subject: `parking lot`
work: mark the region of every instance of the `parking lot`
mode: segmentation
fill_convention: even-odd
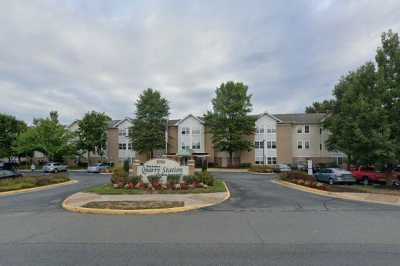
[[[230,188],[232,197],[220,205],[186,213],[154,216],[124,216],[86,215],[67,212],[61,208],[61,203],[67,196],[88,187],[107,182],[110,176],[77,172],[69,172],[71,177],[79,181],[77,184],[43,191],[0,198],[0,265],[83,265],[137,264],[170,265],[212,265],[224,263],[234,265],[320,265],[322,261],[327,265],[347,264],[350,260],[352,265],[397,265],[400,258],[400,232],[398,224],[400,217],[400,208],[382,205],[346,201],[317,196],[279,186],[271,182],[271,176],[242,173],[215,173],[216,176],[225,180]]]

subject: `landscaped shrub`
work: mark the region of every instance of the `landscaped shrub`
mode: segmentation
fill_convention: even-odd
[[[240,163],[240,168],[250,168],[251,167],[251,163]]]
[[[206,171],[201,171],[203,172],[196,172],[194,176],[194,180],[198,182],[200,182],[209,186],[213,186],[214,184],[215,179],[210,173]]]
[[[252,165],[249,169],[250,172],[267,173],[273,173],[274,169],[274,167],[267,165]]]
[[[178,175],[171,175],[167,176],[167,183],[171,185],[179,184],[180,180],[181,177]]]
[[[123,164],[123,168],[125,172],[129,173],[129,160],[124,160]]]
[[[159,175],[151,175],[147,177],[148,181],[152,184],[158,184],[160,182],[161,178],[161,176]]]
[[[188,175],[187,176],[183,176],[183,181],[187,184],[192,184],[196,181],[195,180],[194,176]]]
[[[296,180],[300,179],[306,181],[315,181],[315,177],[312,176],[307,174],[307,173],[300,171],[290,171],[292,172],[288,172],[282,173],[280,174],[281,178],[286,179],[292,180]]]
[[[44,176],[39,178],[38,178],[35,183],[36,183],[36,186],[42,186],[49,185],[51,182],[50,177]]]
[[[128,182],[133,184],[134,185],[139,184],[137,183],[141,182],[141,177],[139,176],[131,176],[133,177],[129,177],[129,181]]]
[[[113,171],[111,181],[112,184],[125,184],[129,181],[128,176],[128,172],[127,172],[121,167],[117,167],[113,169]]]

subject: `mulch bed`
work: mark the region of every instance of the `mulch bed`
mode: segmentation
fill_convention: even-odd
[[[99,201],[95,202],[89,202],[81,207],[90,208],[104,209],[125,210],[132,210],[155,209],[169,208],[178,207],[184,207],[184,201]]]

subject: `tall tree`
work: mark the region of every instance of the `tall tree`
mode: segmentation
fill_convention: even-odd
[[[305,112],[308,113],[330,113],[333,109],[335,105],[335,101],[333,100],[325,100],[321,102],[312,102],[314,103],[310,106],[306,107]]]
[[[34,151],[39,151],[43,153],[51,160],[61,160],[65,156],[74,154],[76,150],[72,142],[73,134],[70,132],[62,125],[58,121],[58,113],[53,111],[50,116],[50,117],[42,119],[34,119],[34,125],[18,136],[15,145],[14,150],[19,153],[31,153]]]
[[[205,124],[212,135],[213,143],[218,150],[228,152],[230,160],[229,163],[231,167],[233,164],[233,153],[239,151],[252,149],[253,144],[250,140],[246,140],[243,136],[254,133],[255,129],[255,118],[248,116],[252,109],[251,99],[251,95],[248,94],[248,86],[239,82],[228,81],[230,82],[223,83],[216,90],[216,95],[212,102],[212,111],[208,111],[204,116]]]
[[[167,124],[169,112],[169,108],[168,101],[164,98],[161,97],[160,93],[156,90],[149,88],[142,93],[136,103],[136,116],[133,122],[130,137],[135,151],[148,154],[152,159],[155,150],[159,150],[165,148],[165,132],[167,128]]]
[[[87,155],[88,163],[90,163],[90,152],[94,153],[97,152],[102,158],[106,146],[107,136],[107,131],[108,125],[111,120],[111,118],[104,113],[100,113],[92,111],[85,114],[83,118],[78,123],[79,128],[77,132],[78,138],[78,145],[79,149],[86,151]]]
[[[361,164],[370,164],[379,163],[384,164],[392,161],[394,157],[393,148],[393,143],[390,138],[391,130],[387,125],[388,117],[383,107],[382,100],[382,89],[376,85],[377,77],[374,64],[371,62],[362,66],[354,72],[350,72],[347,76],[343,77],[335,87],[334,92],[336,99],[336,103],[332,112],[325,122],[325,126],[331,133],[327,143],[329,148],[342,151],[346,154],[350,163]]]
[[[17,138],[17,136],[26,130],[27,126],[25,122],[17,120],[16,118],[10,115],[0,113],[0,158],[7,158],[10,160],[14,154],[12,148]]]
[[[377,63],[377,73],[378,77],[377,84],[383,91],[382,95],[384,96],[383,103],[388,115],[389,121],[388,127],[391,129],[391,134],[390,138],[394,140],[397,158],[400,158],[400,84],[400,46],[399,35],[390,30],[386,33],[383,33],[381,38],[382,46],[377,49],[377,53],[375,59]]]

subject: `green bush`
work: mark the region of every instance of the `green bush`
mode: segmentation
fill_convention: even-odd
[[[129,166],[129,160],[124,160],[123,164],[123,168],[125,172],[129,173],[129,168],[130,164]]]
[[[161,178],[161,176],[159,175],[151,175],[147,177],[148,181],[152,184],[156,183],[160,183],[159,182]]]
[[[240,163],[240,168],[250,168],[251,167],[251,163]]]
[[[186,175],[187,176],[183,176],[183,181],[188,184],[190,184],[194,183],[195,179],[195,178],[194,176]]]
[[[112,184],[123,183],[125,184],[126,183],[129,181],[128,176],[128,172],[125,171],[123,167],[116,167],[113,169],[111,181]]]
[[[170,184],[178,184],[180,181],[180,176],[178,175],[171,175],[167,176],[167,183]]]
[[[273,173],[274,169],[274,167],[273,166],[265,165],[252,165],[249,169],[249,171],[253,172],[264,173]]]
[[[205,171],[203,172],[196,172],[194,176],[194,180],[197,180],[195,181],[200,182],[209,186],[213,186],[214,184],[215,179],[209,172]]]
[[[133,176],[129,178],[128,183],[131,183],[136,185],[137,184],[141,182],[141,177],[139,176]]]
[[[299,179],[307,181],[315,181],[315,177],[312,176],[307,174],[307,173],[300,171],[293,171],[289,172],[281,173],[280,176],[282,179],[295,180],[299,180]]]

